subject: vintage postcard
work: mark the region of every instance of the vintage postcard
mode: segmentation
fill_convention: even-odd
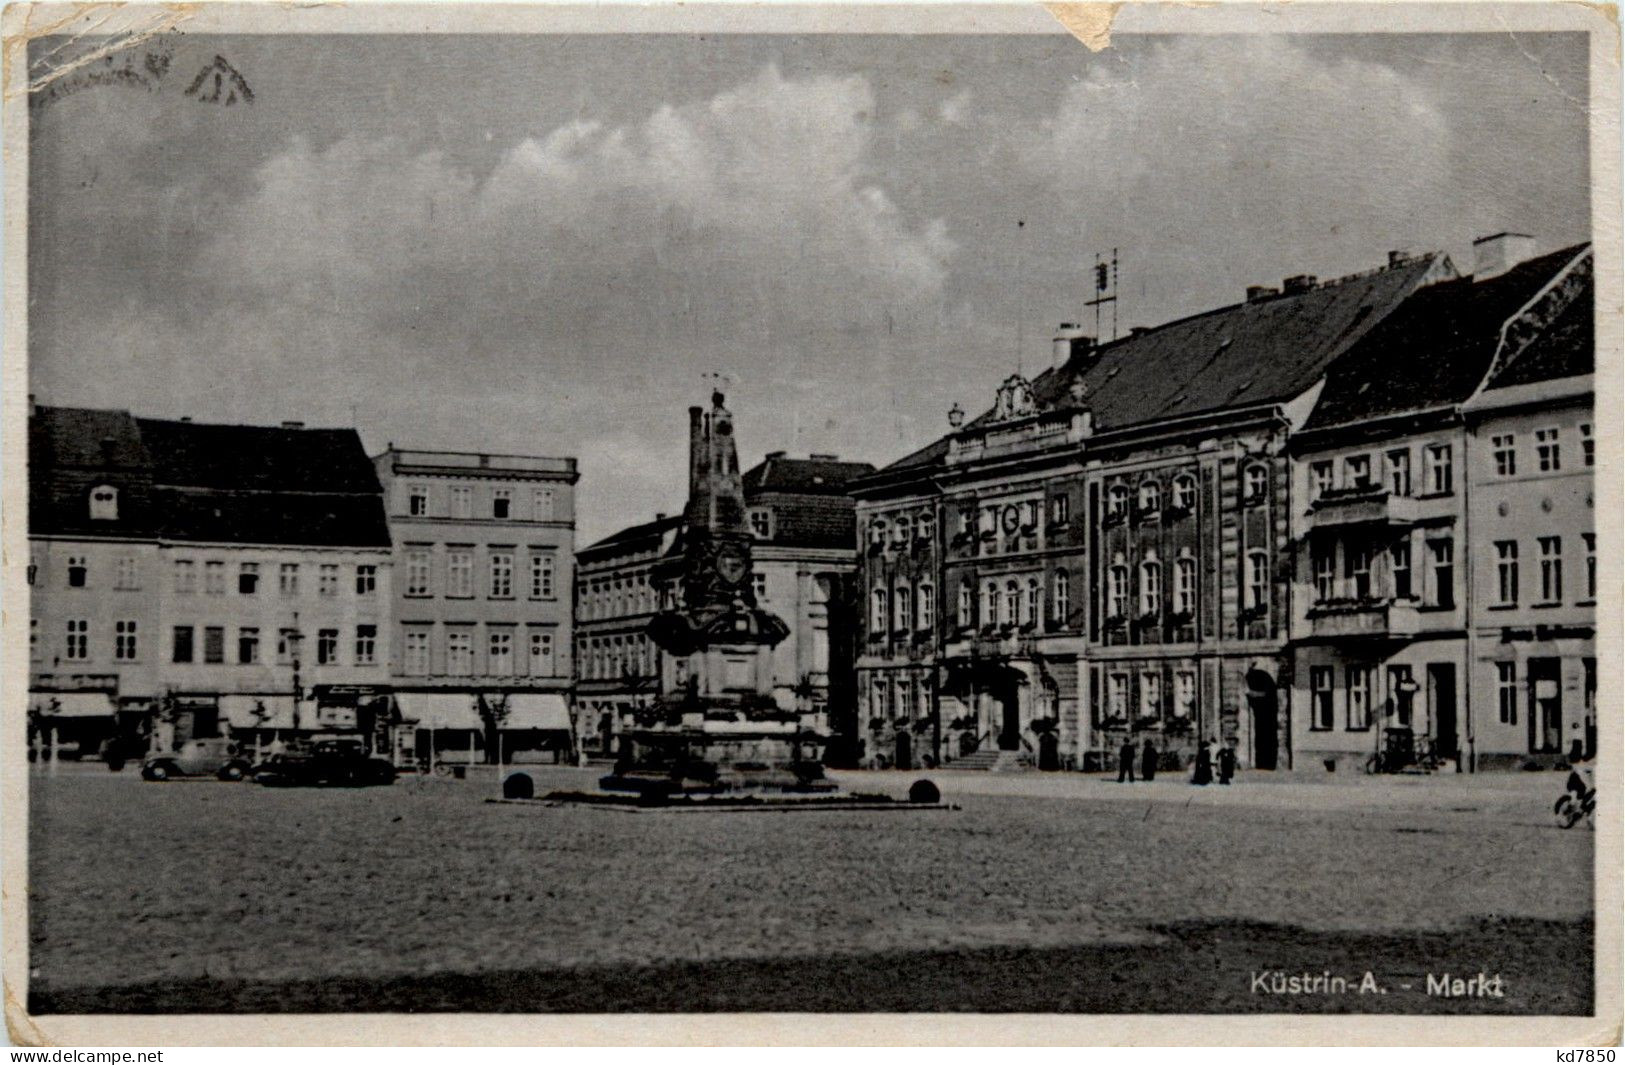
[[[1582,4],[1111,5],[11,5],[5,16],[4,712],[5,1000],[11,1039],[32,1044],[345,1043],[1529,1043],[1617,1042],[1620,1019],[1620,34],[1614,15]]]

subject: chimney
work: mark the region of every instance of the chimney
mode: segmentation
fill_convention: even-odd
[[[1390,250],[1387,255],[1387,264],[1389,269],[1400,267],[1412,261],[1414,257],[1412,253],[1406,250],[1400,249]]]
[[[281,428],[289,430],[300,430],[304,428],[306,424],[302,421],[292,420],[286,420],[281,423]]]
[[[1503,232],[1476,239],[1473,244],[1474,254],[1473,280],[1482,281],[1503,274],[1519,263],[1531,257],[1534,249],[1534,238],[1526,234]]]
[[[1309,291],[1315,287],[1318,279],[1315,275],[1294,275],[1283,280],[1282,287],[1283,294],[1294,295]]]
[[[784,459],[787,455],[787,451],[783,450],[777,450],[766,453],[765,458],[767,460],[773,460]]]
[[[185,415],[180,417],[179,421],[182,423],[189,424],[193,421],[192,416],[188,415]]]
[[[813,461],[824,461],[833,462],[838,461],[838,455],[833,453],[809,453],[809,459]]]
[[[656,512],[655,516],[655,520],[657,523],[665,520],[666,516],[665,512]]]
[[[1251,303],[1261,302],[1278,295],[1278,290],[1272,286],[1262,285],[1255,285],[1246,287],[1246,302]]]
[[[1090,351],[1094,346],[1094,338],[1086,335],[1077,323],[1061,323],[1053,342],[1053,350],[1052,365],[1057,368],[1065,365],[1076,356]]]
[[[1130,333],[1130,338],[1143,336],[1151,331],[1151,328],[1147,326],[1136,326],[1131,328]]]

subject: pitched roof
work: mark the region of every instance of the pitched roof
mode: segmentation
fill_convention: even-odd
[[[791,458],[781,455],[771,455],[743,475],[743,484],[747,497],[754,492],[787,492],[805,494],[844,495],[847,482],[856,477],[875,472],[872,464],[860,462],[845,462],[827,458]]]
[[[1236,304],[1183,318],[1074,355],[1065,365],[1045,371],[1031,383],[1038,412],[1084,407],[1092,412],[1096,432],[1127,429],[1175,418],[1282,402],[1300,395],[1324,373],[1327,366],[1429,277],[1448,267],[1448,261],[1430,254],[1387,268],[1328,282],[1305,291]],[[947,452],[947,437],[889,466],[881,472],[940,463]],[[968,430],[992,423],[991,409],[967,424]],[[1079,382],[1084,393],[1080,404],[1071,393]]]
[[[151,506],[150,462],[134,418],[128,412],[41,406],[30,414],[28,466],[30,491],[29,532],[36,535],[86,535],[145,538],[156,535]],[[102,484],[118,489],[118,519],[92,521],[89,516],[89,490]]]
[[[1584,290],[1525,348],[1511,359],[1485,386],[1485,391],[1591,374],[1595,365],[1594,286],[1588,281]]]
[[[1581,244],[1523,262],[1504,273],[1480,282],[1466,276],[1421,287],[1342,355],[1327,372],[1327,383],[1303,428],[1311,430],[1368,421],[1382,416],[1447,407],[1466,400],[1483,380],[1498,347],[1502,326],[1585,248]]]
[[[241,490],[355,493],[381,492],[374,465],[367,456],[355,429],[317,429],[185,422],[137,418],[141,434],[152,457],[154,481],[161,484]]]
[[[608,555],[655,549],[659,547],[666,533],[682,525],[684,517],[678,514],[627,527],[578,550],[577,558],[588,559],[601,555]]]

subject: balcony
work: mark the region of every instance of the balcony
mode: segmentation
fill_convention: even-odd
[[[1415,600],[1365,598],[1329,600],[1314,604],[1307,613],[1312,637],[1318,639],[1358,639],[1362,638],[1407,639],[1421,631],[1421,613]]]
[[[1309,515],[1310,528],[1324,528],[1364,524],[1409,525],[1416,521],[1419,513],[1418,500],[1408,496],[1396,496],[1382,486],[1361,487],[1327,490],[1312,502]]]

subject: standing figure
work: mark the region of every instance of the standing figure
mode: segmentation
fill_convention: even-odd
[[[1218,755],[1218,777],[1220,785],[1229,785],[1234,775],[1236,767],[1236,755],[1233,745],[1227,743],[1220,748]]]
[[[1131,739],[1126,738],[1119,752],[1119,770],[1118,783],[1134,782],[1134,767],[1136,752]]]
[[[1141,755],[1141,774],[1144,781],[1149,782],[1154,780],[1157,768],[1158,753],[1149,738],[1145,741]]]
[[[1200,745],[1197,755],[1192,783],[1198,786],[1206,786],[1212,782],[1213,777],[1212,754],[1208,743],[1204,740]]]

